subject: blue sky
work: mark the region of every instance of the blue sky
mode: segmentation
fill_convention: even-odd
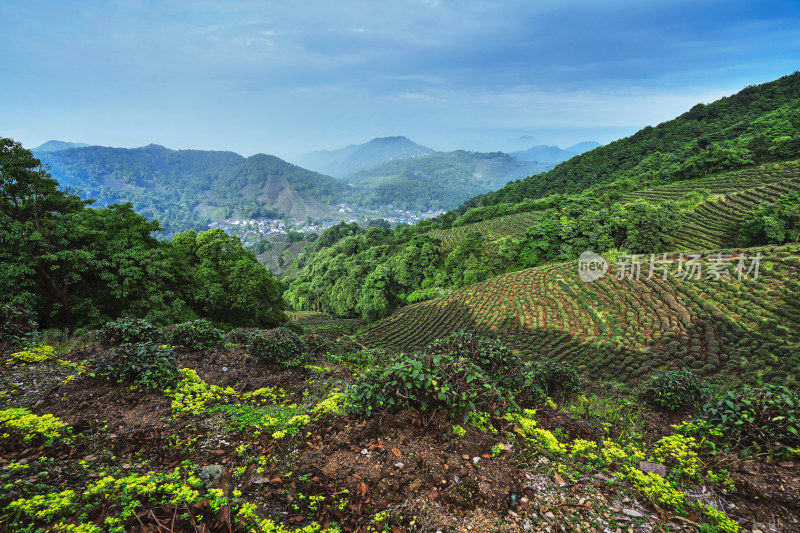
[[[51,139],[130,147],[156,143],[173,148],[224,149],[247,155],[263,152],[286,158],[315,149],[332,149],[382,136],[402,135],[435,149],[513,150],[528,147],[518,137],[533,136],[543,144],[567,145],[590,139],[605,143],[676,116],[698,102],[707,102],[800,69],[800,1],[499,0],[227,1],[3,0],[0,4],[0,134],[32,147]]]

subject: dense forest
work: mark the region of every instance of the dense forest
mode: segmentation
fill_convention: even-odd
[[[0,305],[17,305],[34,311],[43,327],[96,328],[109,320],[121,317],[141,317],[158,324],[169,324],[203,317],[230,326],[274,326],[287,321],[282,309],[281,284],[245,250],[237,237],[231,237],[218,229],[197,233],[191,230],[176,234],[171,241],[157,240],[154,235],[163,229],[159,223],[136,213],[131,203],[113,204],[100,208],[89,207],[93,203],[61,188],[31,153],[14,140],[2,138],[0,142],[0,290]],[[120,179],[135,184],[149,176],[146,166]],[[221,154],[222,161],[230,156]]]

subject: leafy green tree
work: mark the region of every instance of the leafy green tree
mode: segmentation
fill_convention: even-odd
[[[681,227],[683,215],[677,205],[671,201],[656,205],[650,203],[642,199],[638,199],[633,202],[623,205],[623,223],[627,232],[622,246],[632,253],[655,253],[661,251],[670,240],[673,234]]]
[[[396,304],[390,300],[394,292],[392,287],[391,270],[385,265],[380,265],[377,269],[369,274],[366,278],[360,300],[359,298],[358,307],[364,319],[370,321],[385,317]]]
[[[198,233],[190,231],[179,234],[172,241],[174,258],[178,263],[187,265],[192,278],[182,293],[197,314],[222,324],[265,328],[276,327],[286,322],[287,318],[283,312],[282,284],[258,262],[253,254],[245,250],[238,237],[228,235],[218,228]]]
[[[45,326],[52,320],[72,322],[70,302],[75,284],[79,282],[93,259],[80,245],[84,236],[81,231],[75,231],[75,215],[81,211],[88,202],[58,188],[58,183],[50,177],[37,159],[19,143],[10,139],[0,138],[0,275],[0,303],[24,305],[35,310]]]
[[[800,241],[800,193],[790,193],[780,197],[776,203],[758,209],[741,223],[739,237],[742,242],[749,245],[770,244],[781,244],[792,241],[796,242]]]

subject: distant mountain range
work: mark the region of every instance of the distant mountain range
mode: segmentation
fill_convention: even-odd
[[[204,229],[210,221],[237,218],[324,217],[334,212],[333,205],[352,198],[357,192],[339,180],[298,167],[271,155],[259,154],[246,158],[232,152],[189,150],[170,150],[156,144],[133,149],[92,146],[51,151],[33,150],[34,154],[50,167],[50,174],[63,186],[80,189],[81,196],[95,198],[99,205],[131,201],[138,213],[160,220],[169,233],[190,229]]]
[[[50,167],[50,173],[64,187],[77,188],[83,197],[96,199],[99,205],[131,201],[138,213],[160,220],[169,234],[187,229],[202,229],[211,222],[237,218],[336,218],[340,204],[371,211],[390,208],[420,212],[452,209],[473,196],[499,189],[511,181],[549,170],[559,162],[598,145],[589,142],[562,149],[555,146],[537,146],[511,155],[501,152],[487,153],[462,151],[440,152],[417,144],[404,136],[378,138],[360,145],[351,145],[339,150],[313,152],[297,159],[313,169],[308,170],[270,155],[260,154],[247,158],[232,152],[189,150],[172,150],[156,145],[130,149],[95,146],[53,140],[33,149],[34,154]],[[314,170],[322,170],[337,177],[332,177]]]
[[[555,145],[551,146],[543,145],[534,146],[526,150],[511,152],[510,155],[516,159],[522,161],[529,161],[551,166],[564,161],[600,146],[602,144],[592,141],[585,141],[566,148],[562,149]]]
[[[434,154],[435,150],[417,144],[402,135],[392,137],[376,138],[366,143],[358,145],[350,145],[344,148],[329,151],[325,150],[311,152],[297,157],[294,162],[303,167],[335,177],[343,177],[366,168],[381,164],[396,159],[403,159]]]

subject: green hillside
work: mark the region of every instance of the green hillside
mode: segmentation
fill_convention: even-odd
[[[592,150],[559,165],[549,172],[527,178],[467,203],[468,206],[518,202],[526,198],[535,198],[557,193],[575,194],[592,187],[616,183],[637,189],[668,182],[703,177],[712,173],[770,161],[790,158],[800,152],[800,72],[769,83],[748,87],[736,94],[706,105],[698,104],[677,118],[653,127],[649,126],[631,136]]]
[[[83,198],[94,198],[101,205],[130,201],[139,214],[162,221],[169,234],[186,229],[205,229],[209,221],[237,217],[246,218],[319,217],[333,212],[331,205],[352,198],[353,190],[335,179],[294,166],[274,156],[259,154],[246,158],[231,152],[188,150],[172,150],[155,145],[130,149],[91,146],[36,154],[50,169],[50,173],[62,187],[78,188]]]
[[[288,284],[287,299],[293,307],[374,322],[359,339],[366,345],[408,350],[422,348],[435,338],[460,329],[473,329],[498,336],[529,358],[542,357],[577,363],[585,376],[626,381],[638,379],[662,368],[686,366],[709,376],[735,375],[744,382],[798,380],[789,359],[797,350],[798,317],[792,305],[799,287],[793,279],[798,265],[796,236],[800,230],[796,193],[800,185],[800,74],[794,74],[707,105],[699,105],[676,119],[571,159],[549,172],[510,184],[502,190],[469,200],[457,211],[380,236],[350,235],[303,257],[297,277]],[[747,255],[764,254],[761,277],[751,282],[679,281],[619,282],[610,277],[588,285],[578,280],[576,259],[584,250],[593,250],[608,258],[667,253],[675,261],[678,252],[731,251],[737,248]],[[740,237],[744,227],[762,227],[761,233]],[[744,248],[750,246],[787,243],[781,248]],[[745,362],[739,355],[756,354]]]
[[[528,175],[540,166],[530,161],[518,161],[502,152],[490,153],[458,151],[397,159],[344,176],[343,180],[361,187],[364,191],[364,206],[372,208],[389,204],[401,209],[413,209],[421,211],[453,208],[471,197],[501,187],[510,181]]]
[[[746,382],[771,381],[800,383],[800,309],[794,304],[800,296],[800,283],[796,282],[800,266],[800,245],[746,249],[747,255],[762,254],[758,279],[700,280],[661,279],[660,274],[648,281],[621,280],[608,276],[588,284],[579,279],[577,262],[561,263],[510,273],[465,288],[443,298],[402,308],[386,319],[370,327],[358,340],[368,345],[407,351],[422,348],[435,339],[459,330],[474,330],[497,338],[529,358],[568,361],[593,381],[629,381],[676,366],[684,366],[731,384],[732,379]]]

